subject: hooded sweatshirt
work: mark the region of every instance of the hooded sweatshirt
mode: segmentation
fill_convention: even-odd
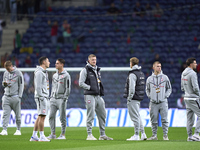
[[[20,96],[18,97],[22,98],[24,87],[24,80],[22,72],[20,71],[14,66],[14,70],[10,72],[7,71],[7,70],[4,72],[2,84],[4,88],[5,93],[4,94],[8,96]],[[3,82],[7,82],[8,85],[6,86],[4,86]]]
[[[41,67],[42,66],[37,66],[37,67],[34,73],[34,78],[35,94],[35,98],[39,98],[41,99],[48,98],[49,96],[49,85],[48,72]]]
[[[170,95],[172,91],[171,84],[169,78],[168,79],[167,75],[163,74],[161,70],[161,73],[157,75],[156,76],[153,72],[151,76],[147,78],[146,85],[146,93],[151,102],[156,103],[167,102],[167,99]],[[157,93],[156,93],[156,89],[158,89],[161,91]]]
[[[196,72],[192,69],[188,67],[183,71],[183,72],[181,76],[181,90],[185,92],[184,98],[190,98],[190,100],[194,100],[192,99],[193,97],[195,101],[197,99],[195,98],[200,98],[200,92],[198,82],[197,76]]]
[[[53,97],[57,99],[61,99],[59,98],[66,100],[68,99],[71,89],[71,78],[69,74],[66,70],[64,70],[60,73],[58,73],[58,69],[57,71],[53,76],[52,82],[52,86],[51,97]]]

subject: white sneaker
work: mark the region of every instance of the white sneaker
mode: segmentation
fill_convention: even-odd
[[[188,137],[187,140],[188,141],[200,141],[199,138],[199,136],[197,135],[193,135],[192,137]]]
[[[30,140],[31,141],[39,141],[39,140],[38,136],[34,137],[32,136]]]
[[[168,136],[166,135],[164,135],[163,138],[163,140],[169,140]]]
[[[141,140],[147,140],[147,137],[145,133],[144,132],[141,136]]]
[[[7,131],[6,130],[2,130],[2,133],[1,131],[0,135],[8,135]]]
[[[197,141],[197,139],[192,136],[193,137],[189,137],[188,136],[187,141]]]
[[[157,136],[153,135],[153,136],[147,139],[148,140],[158,140]]]
[[[63,140],[67,138],[61,134],[57,139]]]
[[[139,141],[140,139],[139,135],[134,135],[128,139],[126,140],[129,141]]]
[[[90,135],[88,135],[86,140],[97,140],[92,134]]]
[[[41,136],[39,140],[41,142],[49,142],[51,141],[44,136]]]
[[[51,134],[46,138],[51,139],[56,139],[56,135]]]
[[[114,139],[105,135],[104,136],[100,136],[99,139],[100,140],[112,140]]]
[[[196,134],[195,135],[194,133],[193,138],[197,139],[197,141],[200,141],[200,136]]]
[[[16,135],[21,135],[21,131],[19,130],[15,130],[17,131],[13,134]]]

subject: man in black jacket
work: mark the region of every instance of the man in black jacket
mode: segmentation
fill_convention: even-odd
[[[127,98],[127,104],[128,110],[130,117],[134,124],[135,132],[135,134],[127,140],[130,141],[135,141],[140,140],[139,133],[140,130],[141,132],[141,140],[147,140],[147,139],[142,122],[139,112],[140,106],[140,101],[142,101],[144,97],[145,83],[145,76],[143,72],[141,70],[141,66],[138,66],[139,61],[140,60],[135,57],[134,57],[130,59],[130,66],[132,70],[130,71],[129,72],[126,82],[125,86],[125,90],[124,97]]]
[[[98,118],[99,122],[100,135],[99,140],[112,140],[114,139],[107,136],[106,137],[105,130],[105,124],[106,116],[105,103],[102,97],[104,94],[103,86],[101,81],[100,68],[97,67],[96,62],[96,57],[94,54],[90,54],[88,57],[87,65],[85,67],[80,73],[79,84],[79,86],[83,88],[84,90],[84,97],[86,105],[87,113],[87,131],[88,135],[86,140],[97,140],[92,134],[92,124],[94,120],[95,115],[95,111]]]

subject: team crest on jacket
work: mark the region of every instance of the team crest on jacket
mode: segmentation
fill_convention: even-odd
[[[86,101],[88,102],[89,105],[91,102],[91,100]]]
[[[47,112],[45,111],[47,110],[43,109],[43,113]]]

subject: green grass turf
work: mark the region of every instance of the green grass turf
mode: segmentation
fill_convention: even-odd
[[[66,140],[51,140],[51,142],[30,142],[29,140],[32,134],[33,128],[26,127],[21,129],[22,135],[20,136],[14,136],[13,134],[17,128],[8,128],[8,136],[0,136],[0,150],[45,150],[49,149],[50,150],[104,150],[126,150],[130,149],[139,150],[190,150],[194,149],[196,150],[200,148],[200,142],[187,142],[187,137],[186,128],[174,128],[176,127],[169,128],[169,134],[168,134],[170,141],[163,141],[162,138],[163,134],[162,133],[162,128],[158,128],[158,141],[126,141],[126,139],[132,136],[134,132],[134,128],[128,127],[106,127],[106,134],[115,139],[112,141],[86,141],[86,136],[87,136],[85,127],[67,127],[66,132]],[[99,136],[99,130],[96,126],[93,130],[93,134],[97,139]],[[145,130],[148,138],[151,136],[151,129],[152,128],[149,127],[145,128]],[[50,128],[45,128],[45,134],[47,137],[50,133]],[[60,128],[56,128],[56,133],[58,137],[60,133]]]

